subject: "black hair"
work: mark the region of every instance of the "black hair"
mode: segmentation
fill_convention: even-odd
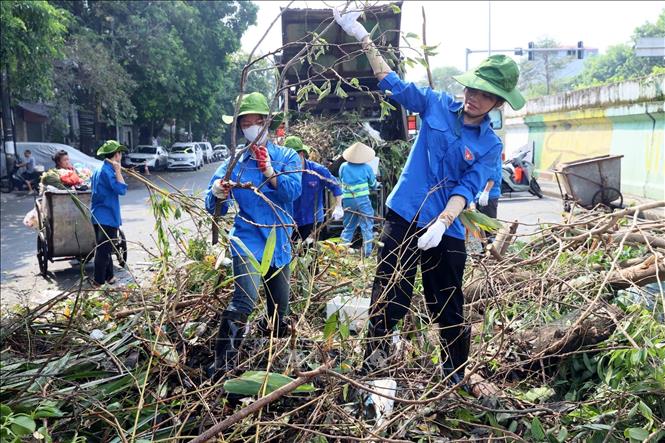
[[[102,156],[106,159],[112,159],[118,151],[115,151],[115,152],[107,154],[105,154]]]
[[[27,148],[24,152],[24,156],[26,154],[32,154],[32,151],[28,149]]]
[[[57,167],[63,157],[68,156],[68,154],[65,150],[61,149],[62,150],[57,151],[53,157],[54,158],[52,158],[56,166]]]

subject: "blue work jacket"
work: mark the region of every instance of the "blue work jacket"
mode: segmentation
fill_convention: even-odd
[[[247,250],[241,246],[237,240],[231,238],[231,251],[233,256],[247,256],[249,251],[260,263],[269,234],[274,227],[276,231],[276,244],[271,266],[282,267],[291,261],[290,237],[294,223],[293,214],[293,202],[300,196],[302,187],[301,158],[291,149],[278,146],[270,141],[266,145],[277,180],[277,189],[272,187],[259,169],[257,162],[247,150],[236,164],[229,180],[239,183],[250,183],[260,190],[270,203],[267,202],[253,190],[236,188],[232,189],[227,200],[222,202],[221,215],[227,214],[230,200],[235,200],[238,209],[230,235],[243,243]],[[213,215],[217,199],[212,193],[211,188],[215,180],[225,178],[230,159],[227,159],[217,170],[210,181],[205,201],[206,209]]]
[[[119,196],[126,194],[127,188],[127,184],[118,181],[112,165],[108,161],[104,161],[101,167],[97,168],[94,172],[91,178],[91,211],[93,224],[103,225],[118,228],[122,223],[120,211]]]
[[[294,218],[297,225],[300,226],[323,222],[324,218],[324,208],[323,208],[325,196],[324,192],[326,188],[330,190],[335,197],[342,195],[342,191],[336,179],[327,168],[320,164],[306,159],[302,177],[302,192],[299,198],[294,201]]]
[[[420,88],[414,84],[403,81],[392,71],[379,84],[379,88],[393,92],[391,98],[409,110],[420,114],[422,126],[397,183],[387,200],[387,206],[408,221],[416,221],[419,227],[426,226],[443,211],[451,196],[459,195],[465,198],[467,205],[473,201],[475,196],[485,185],[494,172],[502,150],[502,144],[490,126],[490,120],[487,115],[479,126],[463,125],[463,103],[456,101],[446,93],[440,93],[426,87]],[[465,229],[457,218],[444,234],[459,239],[465,239]]]

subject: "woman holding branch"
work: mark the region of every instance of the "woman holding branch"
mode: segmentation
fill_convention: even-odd
[[[239,158],[230,175],[229,180],[225,180],[229,164],[234,160],[229,158],[217,170],[210,181],[206,197],[206,209],[213,215],[217,201],[221,201],[221,215],[227,214],[231,199],[236,202],[238,211],[235,217],[233,229],[229,233],[232,256],[235,289],[231,300],[221,317],[219,330],[215,346],[215,361],[209,372],[210,377],[219,371],[232,369],[236,364],[238,349],[242,341],[246,323],[258,299],[259,285],[263,282],[267,300],[267,316],[260,328],[277,336],[288,334],[286,320],[289,309],[289,285],[291,253],[290,239],[293,225],[293,203],[301,193],[301,160],[293,150],[275,145],[268,137],[267,123],[271,117],[267,99],[262,93],[254,92],[243,96],[239,109],[237,121],[231,116],[223,116],[223,121],[228,124],[237,124],[248,143],[248,148],[238,154]],[[270,124],[271,131],[280,125],[283,115],[273,115]],[[268,271],[262,274],[258,264],[270,259]]]
[[[461,381],[470,346],[470,329],[464,325],[462,283],[466,257],[464,228],[457,217],[493,175],[502,150],[502,143],[490,126],[489,112],[507,101],[515,110],[524,106],[524,99],[516,88],[519,72],[516,63],[503,55],[490,56],[475,69],[454,78],[465,86],[463,102],[455,101],[451,95],[405,82],[392,71],[371,40],[367,31],[357,20],[361,12],[352,12],[342,15],[337,10],[333,10],[336,21],[347,33],[360,41],[381,88],[391,92],[391,98],[410,110],[420,114],[423,124],[397,183],[387,200],[388,206],[373,288],[369,334],[374,340],[367,347],[365,369],[371,372],[385,366],[389,352],[388,335],[409,310],[418,262],[420,262],[426,303],[434,322],[438,323],[442,347],[442,370],[454,382]]]

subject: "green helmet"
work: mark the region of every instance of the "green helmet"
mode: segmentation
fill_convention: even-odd
[[[482,62],[479,66],[474,69],[453,77],[457,81],[463,86],[488,92],[500,97],[509,103],[513,109],[518,110],[524,106],[525,100],[521,93],[516,88],[519,76],[519,69],[516,63],[510,58],[504,55],[492,55]]]
[[[114,140],[107,140],[97,151],[97,155],[100,156],[112,154],[118,151],[127,151],[128,149],[123,145]]]
[[[311,150],[309,146],[303,144],[302,140],[296,136],[288,136],[284,141],[284,146],[292,149],[296,152],[304,151],[307,154],[309,154]]]
[[[257,114],[266,116],[270,116],[270,110],[266,96],[259,92],[253,92],[248,94],[243,95],[239,108],[238,117],[248,114]],[[280,112],[273,115],[270,127],[271,130],[277,129],[284,118],[284,112]],[[232,115],[222,115],[222,121],[226,124],[232,124],[234,120]]]

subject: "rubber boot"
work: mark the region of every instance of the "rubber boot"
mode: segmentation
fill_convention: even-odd
[[[222,373],[233,369],[237,365],[238,351],[243,339],[248,315],[234,311],[226,311],[222,313],[219,330],[215,343],[215,362],[208,368],[208,375],[213,378]]]
[[[271,337],[282,338],[290,336],[290,322],[289,322],[280,316],[279,315],[273,327],[273,317],[265,317],[260,320],[258,324],[258,329],[263,337]]]

